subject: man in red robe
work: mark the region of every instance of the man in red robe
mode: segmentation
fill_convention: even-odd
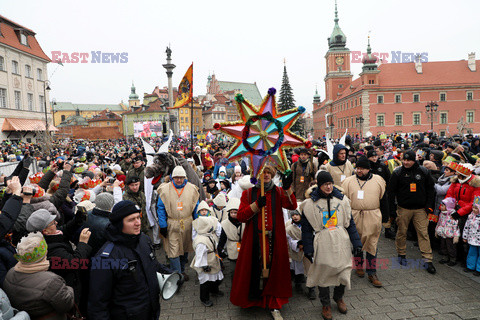
[[[264,170],[264,184],[265,196],[260,196],[260,181],[256,186],[244,191],[241,198],[241,202],[237,216],[238,220],[246,224],[233,281],[230,299],[233,304],[245,308],[257,306],[269,309],[274,319],[282,319],[279,309],[288,302],[288,298],[292,296],[292,292],[287,241],[282,208],[293,210],[297,208],[297,201],[291,188],[292,180],[292,174],[282,177],[282,188],[275,186],[272,179],[276,172],[272,166],[266,166]],[[262,236],[262,218],[261,207],[265,207],[266,246],[267,254],[267,268],[269,272],[268,278],[262,278],[263,261],[262,256],[263,245]]]

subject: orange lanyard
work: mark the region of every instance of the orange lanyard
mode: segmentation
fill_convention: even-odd
[[[174,189],[176,192],[179,198],[180,198],[184,190],[184,186],[179,194],[179,192],[178,192],[174,184],[173,185],[173,181],[172,180],[172,184],[174,188]]]

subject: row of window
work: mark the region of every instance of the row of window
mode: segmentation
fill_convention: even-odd
[[[20,75],[20,71],[18,62],[14,60],[12,60],[12,73]],[[30,65],[26,64],[25,67],[25,77],[32,78],[33,78],[33,76],[32,69]],[[0,71],[6,71],[6,68],[5,61],[4,57],[0,56]],[[43,80],[43,71],[41,68],[37,68],[37,80]]]
[[[180,122],[190,122],[190,118],[189,117],[185,117],[184,119],[184,117],[180,117]],[[198,121],[199,119],[197,116],[195,119],[194,117],[194,122],[196,123],[200,122]]]
[[[348,101],[346,101],[337,106],[334,106],[333,108],[333,112],[346,110],[350,108],[357,107],[355,106],[361,105],[362,101],[362,98],[360,97],[358,98],[352,99]]]
[[[439,92],[439,101],[447,101],[447,95],[445,92],[441,92],[440,94]],[[466,94],[466,100],[469,101],[473,100],[473,91],[467,91]],[[395,94],[395,100],[394,98],[395,103],[402,103],[402,94]],[[418,93],[414,93],[413,96],[413,102],[420,102],[420,94]],[[382,95],[377,95],[377,103],[379,104],[383,104],[384,102],[384,96]]]
[[[187,126],[183,127],[185,126],[181,126],[180,130],[183,131],[188,131],[190,130],[188,124]],[[195,132],[199,132],[200,131],[198,126],[194,126],[194,130]]]
[[[182,109],[180,109],[180,114],[183,114],[184,112],[183,113],[184,110]],[[198,115],[198,110],[195,110],[195,113],[193,114]],[[185,109],[185,113],[186,114],[188,114],[188,109]]]
[[[104,127],[103,122],[95,122],[91,125],[94,126],[99,127],[103,127],[103,125]],[[118,121],[116,122],[112,122],[112,125],[120,126],[120,122]],[[110,126],[111,123],[108,120],[107,122],[107,126]]]
[[[15,109],[21,110],[25,108],[22,107],[21,91],[14,91],[14,103]],[[2,88],[0,88],[0,108],[6,108],[8,107],[7,102],[7,90]],[[34,95],[31,93],[27,93],[27,110],[32,111],[36,111],[35,106],[34,99]],[[40,111],[44,111],[45,105],[45,100],[43,95],[39,95],[38,99],[40,108],[39,112]]]
[[[421,113],[414,113],[413,116],[412,121],[412,125],[421,125]],[[376,119],[377,126],[385,126],[385,115],[383,114],[377,114]],[[467,111],[466,114],[466,122],[469,123],[473,123],[475,120],[475,115],[474,111]],[[448,122],[448,113],[446,112],[440,112],[440,115],[439,124],[447,124]],[[404,125],[403,118],[403,114],[395,114],[395,126],[400,126]]]

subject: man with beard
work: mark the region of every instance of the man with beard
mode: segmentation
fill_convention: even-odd
[[[299,150],[299,160],[292,165],[293,183],[293,188],[296,198],[300,202],[305,199],[305,193],[309,187],[311,182],[314,178],[315,173],[314,166],[311,160],[307,149],[303,148]]]
[[[123,200],[127,200],[131,201],[137,205],[141,208],[141,221],[142,225],[141,228],[143,233],[149,235],[150,227],[146,211],[146,201],[144,192],[140,190],[140,178],[136,176],[130,176],[126,181],[126,189],[123,195]]]
[[[366,251],[366,269],[369,281],[376,287],[382,287],[382,283],[378,279],[376,272],[376,266],[377,246],[382,227],[382,222],[388,221],[388,212],[385,194],[386,188],[386,182],[378,175],[372,174],[370,170],[370,161],[363,156],[358,159],[356,164],[355,175],[350,177],[346,178],[342,185],[345,195],[351,200],[352,215],[363,246],[363,251]],[[359,252],[355,257],[356,273],[359,277],[363,278],[365,274],[363,266],[364,262],[363,252]]]
[[[422,256],[426,263],[426,270],[432,274],[437,272],[432,262],[433,256],[428,233],[428,220],[427,215],[433,212],[434,200],[434,182],[429,172],[426,168],[419,165],[416,160],[416,154],[412,149],[404,152],[402,166],[394,170],[388,185],[388,200],[390,204],[390,212],[394,212],[397,209],[397,220],[398,229],[396,237],[396,247],[400,264],[407,266],[406,253],[406,238],[408,226],[412,219],[418,236],[418,243]],[[395,209],[395,200],[399,206]]]
[[[345,146],[341,144],[334,145],[333,154],[333,159],[326,165],[326,169],[331,175],[333,179],[335,187],[340,187],[342,183],[345,179],[353,174],[354,169],[351,163],[347,158],[347,154],[348,150]]]

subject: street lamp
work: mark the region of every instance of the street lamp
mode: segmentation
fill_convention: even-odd
[[[363,135],[363,128],[364,118],[361,116],[357,116],[356,118],[356,122],[360,129],[360,139],[362,139]]]
[[[438,105],[436,102],[432,101],[425,106],[426,112],[426,113],[430,119],[431,125],[431,130],[433,134],[433,121],[438,109]]]
[[[46,92],[51,90],[50,86],[50,81],[46,80],[44,83],[44,105],[45,123],[45,131],[47,136],[49,134],[48,127],[48,123],[47,106],[47,97]]]

